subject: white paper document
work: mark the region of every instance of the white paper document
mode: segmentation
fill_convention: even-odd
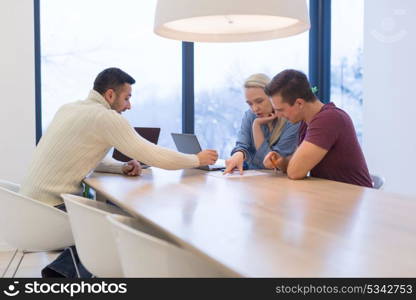
[[[207,175],[216,177],[221,178],[240,178],[254,176],[265,176],[270,175],[270,172],[264,172],[256,170],[245,170],[244,172],[243,170],[243,175],[239,175],[241,174],[237,171],[232,172],[234,173],[223,175],[223,171],[213,172],[208,172],[208,174]]]

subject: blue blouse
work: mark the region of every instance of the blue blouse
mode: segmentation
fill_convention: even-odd
[[[291,155],[295,150],[297,145],[299,124],[293,124],[287,121],[277,142],[273,146],[269,147],[269,141],[271,134],[268,125],[261,125],[261,128],[264,135],[264,142],[256,152],[252,130],[252,126],[256,116],[251,110],[247,110],[244,115],[238,135],[236,145],[232,151],[231,155],[238,151],[243,151],[245,154],[244,169],[264,169],[263,161],[265,156],[271,151],[275,151],[284,157]]]

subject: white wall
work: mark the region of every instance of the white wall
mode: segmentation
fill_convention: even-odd
[[[33,0],[0,0],[0,107],[0,178],[20,183],[29,164],[35,145],[35,93],[34,70],[34,23]]]
[[[371,172],[382,174],[387,180],[384,190],[416,196],[416,77],[416,0],[365,0],[364,35],[364,150]]]

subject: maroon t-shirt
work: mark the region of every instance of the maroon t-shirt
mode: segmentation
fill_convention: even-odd
[[[311,176],[368,187],[372,187],[372,183],[363,153],[357,139],[355,130],[352,121],[346,112],[338,108],[332,103],[328,103],[323,106],[321,110],[317,113],[308,125],[304,122],[301,123],[299,134],[299,144],[304,140],[329,151],[324,157],[311,171]]]

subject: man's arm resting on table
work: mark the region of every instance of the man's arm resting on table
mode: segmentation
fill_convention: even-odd
[[[316,166],[324,157],[327,154],[328,150],[327,150],[307,141],[303,141],[300,145],[287,163],[287,174],[289,178],[295,180],[304,178],[312,168]]]
[[[127,163],[123,163],[114,159],[108,154],[106,156],[95,169],[94,171],[101,172],[121,174],[124,174],[130,176],[136,176],[140,175],[141,171],[141,167],[139,163],[135,160],[131,160]]]

